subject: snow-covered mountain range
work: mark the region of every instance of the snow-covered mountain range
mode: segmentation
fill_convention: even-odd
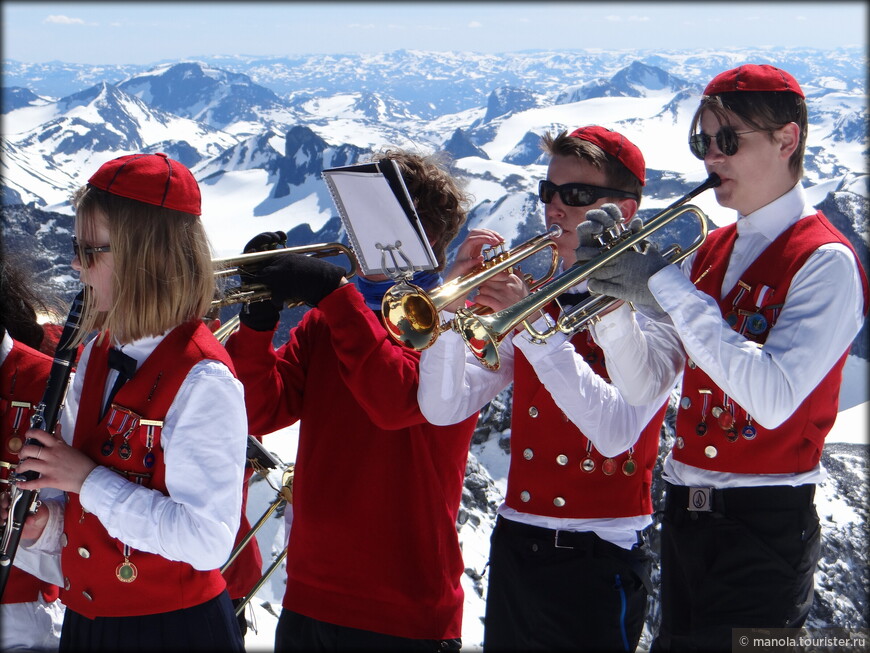
[[[146,66],[2,61],[2,224],[6,250],[27,253],[36,280],[71,298],[78,282],[69,266],[72,217],[67,198],[108,158],[139,151],[164,152],[190,166],[202,186],[205,223],[218,256],[231,256],[260,231],[280,229],[289,232],[292,245],[333,241],[344,237],[335,207],[320,174],[324,168],[363,161],[376,149],[398,147],[449,154],[453,171],[474,198],[467,227],[491,227],[515,244],[543,231],[543,214],[536,196],[537,182],[547,174],[539,143],[542,134],[597,123],[622,131],[643,150],[649,172],[640,215],[647,218],[696,186],[707,174],[687,148],[688,126],[704,85],[717,73],[743,63],[771,63],[793,72],[807,94],[810,122],[804,180],[810,199],[848,236],[868,269],[868,116],[866,90],[867,57],[863,49],[792,50],[640,51],[539,51],[493,55],[402,50],[378,54],[271,57],[210,56]],[[832,446],[824,456],[833,477],[821,496],[834,515],[829,521],[812,623],[867,627],[868,591],[867,550],[860,539],[866,516],[867,445]],[[488,407],[471,450],[459,528],[466,554],[468,614],[480,614],[487,579],[481,579],[495,507],[503,495],[509,433],[510,394]],[[869,355],[865,328],[853,344],[849,387],[862,383],[847,408],[867,401],[866,360]],[[720,208],[710,192],[693,199],[716,226],[735,220],[733,212]],[[475,647],[479,631],[476,616],[468,618],[467,644]],[[648,630],[655,628],[654,600]],[[665,237],[678,238],[674,228]]]

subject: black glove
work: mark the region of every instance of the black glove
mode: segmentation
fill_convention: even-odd
[[[618,205],[611,203],[605,203],[600,208],[587,211],[584,221],[577,226],[576,231],[578,239],[578,245],[575,251],[576,263],[583,264],[597,257],[601,252],[603,245],[598,237],[610,230],[618,223],[623,221],[623,217]],[[627,228],[630,232],[635,233],[641,229],[643,225],[642,220],[636,216],[628,223]],[[608,238],[603,241],[608,243]]]
[[[287,237],[285,232],[280,231],[274,232],[262,232],[250,240],[243,249],[243,253],[247,253],[277,249],[278,247],[286,244]]]
[[[277,326],[280,316],[281,307],[277,307],[268,301],[259,301],[244,306],[239,315],[240,322],[257,331],[271,331]],[[252,238],[243,249],[243,254],[276,249],[286,244],[286,234],[282,231],[263,232]],[[253,274],[240,271],[240,278],[243,285],[248,285],[255,282]]]
[[[293,253],[276,255],[272,261],[248,275],[252,282],[265,285],[271,292],[271,303],[278,311],[289,301],[301,301],[311,306],[315,306],[327,295],[339,286],[345,274],[344,268],[319,258]]]

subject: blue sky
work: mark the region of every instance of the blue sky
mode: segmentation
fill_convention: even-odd
[[[28,62],[61,61],[92,64],[107,63],[148,64],[163,60],[218,54],[279,55],[391,51],[402,48],[441,51],[507,52],[528,49],[673,49],[812,46],[822,48],[866,44],[867,3],[861,2],[442,2],[321,2],[2,2],[3,57]]]

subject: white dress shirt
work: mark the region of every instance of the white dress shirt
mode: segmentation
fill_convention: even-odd
[[[98,466],[88,475],[81,488],[80,499],[82,506],[97,517],[111,535],[134,549],[157,554],[174,561],[184,561],[200,571],[219,568],[229,557],[240,521],[243,478],[247,441],[247,424],[242,385],[223,363],[205,359],[193,366],[182,384],[165,417],[161,437],[166,473],[167,495],[132,482],[104,466]],[[45,501],[50,510],[49,522],[39,539],[23,543],[15,559],[16,566],[63,586],[60,561],[63,508],[58,501]],[[71,443],[86,369],[93,344],[92,340],[84,350],[61,415],[62,438]],[[165,335],[141,339],[121,347],[124,353],[137,359],[137,370]],[[110,369],[104,396],[105,400],[118,372]]]
[[[723,318],[715,299],[696,289],[689,277],[695,256],[688,257],[679,267],[670,264],[649,279],[649,288],[668,317],[639,327],[626,312],[605,315],[592,332],[606,354],[611,379],[631,402],[642,402],[677,383],[688,355],[729,396],[765,428],[774,428],[787,419],[826,375],[850,345],[863,324],[863,291],[857,263],[849,249],[835,242],[816,249],[792,279],[783,309],[762,348],[733,330]],[[808,203],[800,183],[778,199],[748,216],[738,216],[737,237],[720,292],[724,297],[771,242],[801,218],[817,213]],[[670,454],[665,462],[664,477],[671,483],[692,486],[725,487],[814,483],[825,478],[821,465],[801,474],[739,474],[702,470],[673,460]]]
[[[514,375],[515,347],[520,349],[534,368],[538,377],[559,407],[604,456],[617,456],[636,444],[641,432],[665,401],[668,390],[646,405],[633,406],[624,401],[618,390],[596,374],[577,352],[565,334],[556,334],[541,344],[534,343],[527,332],[504,338],[499,347],[500,365],[497,371],[486,370],[479,364],[458,334],[451,330],[442,333],[431,347],[421,353],[418,401],[423,415],[433,424],[444,425],[458,422],[479,410],[512,382]],[[636,533],[652,523],[649,515],[607,519],[584,519],[558,518],[519,512],[502,504],[498,512],[505,518],[551,529],[594,532],[601,538],[627,549],[637,543]],[[543,330],[543,320],[538,320],[532,327]],[[444,317],[449,320],[454,316],[445,312]]]

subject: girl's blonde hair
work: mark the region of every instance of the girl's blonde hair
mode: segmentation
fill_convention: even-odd
[[[111,309],[106,312],[95,311],[93,294],[86,287],[83,317],[77,344],[81,343],[92,330],[108,329],[119,342],[129,342],[140,338],[159,335],[180,324],[204,317],[216,292],[211,248],[200,218],[195,215],[129,199],[86,185],[77,191],[72,200],[76,211],[76,235],[80,243],[94,243],[95,225],[103,219],[109,229],[111,251],[114,258],[113,299]],[[81,260],[82,268],[88,265],[88,260]]]

